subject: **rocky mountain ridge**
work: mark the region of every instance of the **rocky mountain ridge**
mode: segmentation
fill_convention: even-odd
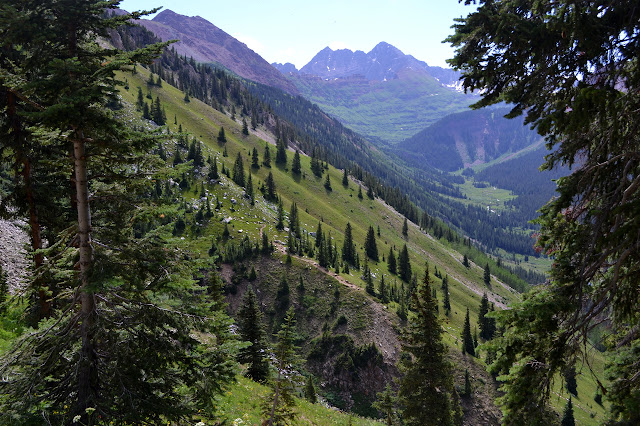
[[[411,55],[404,54],[401,50],[384,41],[379,43],[368,53],[360,50],[352,51],[348,49],[340,49],[336,50],[326,47],[315,55],[310,62],[298,70],[291,64],[272,63],[273,66],[285,74],[305,74],[314,75],[325,79],[344,78],[359,75],[370,81],[385,81],[399,78],[399,72],[407,69],[428,74],[434,78],[443,85],[450,87],[458,87],[459,73],[451,69],[431,66],[424,62],[417,59]]]
[[[218,63],[242,77],[261,83],[276,87],[294,95],[298,93],[296,87],[259,55],[244,44],[203,18],[198,16],[192,17],[181,15],[166,8],[151,20],[144,19],[136,21],[164,41],[179,39],[180,40],[172,45],[179,54],[190,57],[199,62],[213,62]]]

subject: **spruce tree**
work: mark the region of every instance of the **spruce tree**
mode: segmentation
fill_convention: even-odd
[[[324,184],[325,189],[328,191],[332,191],[331,183],[330,181],[330,177],[329,173],[327,173],[326,178]]]
[[[255,205],[255,197],[252,179],[252,175],[250,172],[247,181],[245,190],[246,196],[250,201],[251,206]]]
[[[249,133],[247,122],[245,118],[243,116],[242,123],[242,134],[248,137]]]
[[[266,168],[270,168],[271,166],[271,156],[270,152],[269,145],[267,142],[265,145],[264,157],[263,160],[263,164]]]
[[[250,285],[243,298],[242,306],[238,309],[237,318],[238,330],[241,340],[247,342],[251,343],[251,345],[240,350],[238,356],[239,363],[247,364],[246,376],[258,382],[263,382],[268,378],[269,372],[269,366],[265,356],[267,348],[266,343],[266,334],[264,328],[262,317],[257,298],[253,290]]]
[[[238,152],[234,165],[232,173],[233,178],[232,178],[235,183],[243,188],[245,185],[245,175],[242,157],[240,152]]]
[[[471,356],[475,356],[475,347],[473,342],[473,338],[471,332],[470,320],[469,315],[469,310],[467,307],[464,325],[462,335],[462,342],[463,348],[462,346],[463,353],[467,353],[471,355]]]
[[[226,143],[227,141],[227,139],[225,133],[224,127],[220,127],[220,129],[218,133],[217,140],[220,143]]]
[[[268,201],[275,202],[278,198],[276,190],[275,181],[271,172],[269,172],[265,183],[266,187],[265,189],[264,198]]]
[[[278,203],[277,221],[276,225],[276,229],[280,230],[281,232],[284,228],[284,215],[285,217],[284,208],[281,199]]]
[[[218,170],[217,165],[217,160],[218,159],[214,158],[211,163],[208,174],[207,176],[209,180],[213,181],[217,181],[219,178]]]
[[[390,247],[390,250],[387,259],[388,266],[388,270],[391,274],[395,275],[397,272],[396,257],[393,250],[393,247]]]
[[[370,259],[377,262],[378,260],[378,251],[375,236],[375,232],[372,226],[369,226],[368,232],[365,241],[364,246],[365,252]]]
[[[443,301],[443,307],[445,311],[445,315],[447,315],[448,316],[451,310],[450,297],[450,295],[448,285],[448,275],[445,275],[445,276],[442,281]]]
[[[348,188],[349,185],[348,174],[346,167],[343,171],[342,183],[343,187]]]
[[[407,218],[405,217],[403,223],[402,230],[402,234],[406,239],[408,236],[408,225]]]
[[[491,285],[491,275],[490,270],[488,262],[485,266],[484,271],[484,277],[483,275],[484,280],[484,284],[488,287],[492,286]]]
[[[297,175],[301,174],[301,162],[300,155],[298,150],[296,150],[293,159],[291,168],[292,174]]]
[[[411,279],[412,275],[412,271],[407,245],[405,244],[402,249],[398,256],[398,274],[402,280],[408,283]]]
[[[464,254],[462,264],[467,268],[471,267],[470,266],[467,254]]]
[[[295,238],[300,238],[301,236],[300,226],[299,219],[297,204],[293,202],[290,210],[289,219],[289,229],[293,234]]]
[[[7,91],[21,95],[14,105],[17,109],[37,114],[25,115],[30,128],[55,133],[50,143],[60,144],[58,152],[47,152],[47,161],[73,173],[71,193],[67,181],[61,189],[68,194],[57,202],[66,203],[71,194],[74,204],[60,220],[67,232],[58,234],[54,227],[50,242],[57,252],[49,251],[56,260],[41,267],[57,279],[56,285],[68,297],[58,299],[55,311],[2,355],[0,394],[0,422],[27,424],[70,424],[76,416],[82,424],[89,424],[98,416],[129,423],[180,422],[192,417],[199,409],[211,409],[211,397],[235,376],[230,359],[234,351],[228,320],[220,304],[218,280],[211,274],[211,299],[205,300],[184,252],[172,246],[167,227],[149,226],[143,234],[135,231],[145,225],[142,217],[160,217],[162,199],[148,199],[154,188],[153,181],[167,175],[159,158],[149,154],[157,145],[157,139],[144,131],[127,127],[106,107],[117,87],[116,71],[125,71],[129,64],[152,61],[167,44],[156,45],[128,53],[101,47],[97,37],[106,35],[108,30],[140,18],[142,14],[107,15],[107,8],[118,7],[118,2],[43,1],[14,3],[12,19],[0,19],[0,32],[3,36],[2,74],[0,78],[1,126],[11,112],[4,107]],[[216,341],[215,346],[199,337],[205,335]],[[194,390],[186,399],[182,389]]]
[[[575,422],[574,415],[572,400],[571,396],[570,396],[564,409],[562,418],[561,422],[561,426],[575,426]]]
[[[259,161],[258,152],[256,148],[254,147],[252,151],[252,160],[251,167],[254,169],[258,169],[260,168]]]
[[[321,222],[318,222],[318,226],[316,232],[315,241],[315,245],[316,247],[320,247],[322,243],[323,237]]]
[[[276,374],[271,383],[271,391],[264,400],[262,406],[262,412],[265,423],[271,426],[278,425],[290,424],[296,419],[294,395],[299,376],[297,372],[299,361],[296,354],[297,348],[294,343],[296,338],[294,311],[292,306],[288,311],[277,335],[277,342],[273,352],[272,365]]]
[[[388,382],[384,391],[377,393],[376,401],[372,405],[373,408],[377,409],[380,414],[385,418],[385,422],[387,426],[391,426],[395,423],[396,417],[395,409],[396,399],[395,394]]]
[[[472,389],[470,377],[468,369],[465,369],[465,375],[464,392],[464,396],[469,398],[472,394]]]
[[[412,308],[417,314],[411,318],[408,328],[402,335],[402,351],[407,356],[402,356],[399,366],[403,375],[401,379],[398,394],[399,403],[403,408],[402,416],[405,423],[409,425],[424,425],[428,424],[449,425],[453,423],[453,413],[458,409],[455,405],[453,395],[455,391],[452,375],[452,368],[447,359],[447,349],[442,340],[443,331],[437,316],[435,301],[433,300],[429,274],[426,272],[424,279],[412,295]]]
[[[276,165],[283,167],[286,167],[287,161],[287,149],[285,141],[282,139],[278,139],[276,145],[276,156],[275,161]]]
[[[381,277],[378,289],[378,295],[382,303],[387,303],[389,302],[388,293],[387,287],[384,278],[384,274],[381,274]]]
[[[480,337],[487,341],[492,339],[495,329],[495,320],[486,316],[489,312],[489,303],[487,293],[485,292],[482,298],[479,310],[478,323],[480,330]]]
[[[314,404],[317,402],[317,398],[316,389],[313,380],[313,376],[309,375],[307,378],[305,385],[304,391],[305,399],[307,399],[310,403]]]
[[[578,395],[577,389],[576,370],[574,365],[570,365],[564,369],[563,373],[563,377],[565,382],[565,386],[568,392],[572,394],[573,396],[577,397]]]
[[[344,261],[353,265],[355,264],[355,259],[356,255],[354,243],[353,244],[352,229],[349,221],[345,227],[344,238],[342,253],[342,258]]]

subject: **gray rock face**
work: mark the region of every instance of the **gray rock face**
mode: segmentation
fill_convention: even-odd
[[[7,274],[10,293],[14,293],[18,290],[24,288],[26,284],[26,274],[28,265],[27,256],[25,245],[29,243],[29,237],[23,229],[24,223],[17,221],[0,220],[0,264],[2,268]]]
[[[347,49],[333,50],[327,47],[318,53],[308,64],[301,68],[300,73],[318,76],[325,79],[342,78],[358,75],[362,76],[367,80],[381,81],[394,79],[398,78],[398,72],[407,69],[426,73],[437,79],[442,85],[449,85],[458,80],[459,75],[456,71],[439,67],[432,67],[410,55],[406,55],[395,47],[385,42],[381,42],[368,53],[359,50],[354,52]]]

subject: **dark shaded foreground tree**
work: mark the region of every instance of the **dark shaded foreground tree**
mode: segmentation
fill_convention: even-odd
[[[267,361],[267,353],[266,334],[262,320],[262,314],[259,307],[257,298],[253,290],[250,286],[244,296],[242,305],[238,311],[237,318],[238,327],[241,340],[250,343],[250,346],[240,349],[238,355],[239,362],[247,364],[247,368],[246,375],[255,381],[262,382],[268,378],[269,372],[269,365]]]
[[[402,337],[402,354],[399,366],[402,373],[398,395],[398,402],[401,407],[403,420],[409,425],[424,425],[428,424],[453,425],[461,408],[456,402],[457,398],[452,375],[452,367],[447,358],[447,349],[442,340],[442,328],[437,315],[437,303],[432,296],[429,273],[427,272],[422,283],[418,285],[412,296],[412,307],[416,314],[410,318],[408,327]]]
[[[538,249],[554,258],[550,281],[529,293],[522,302],[499,314],[499,326],[505,329],[503,336],[490,345],[498,356],[491,369],[502,377],[504,423],[545,422],[551,383],[555,375],[584,356],[589,331],[608,318],[611,330],[608,374],[611,380],[603,392],[611,403],[611,422],[636,423],[640,421],[640,380],[637,373],[637,355],[640,344],[640,215],[640,18],[636,0],[613,1],[503,1],[480,2],[477,11],[457,21],[454,34],[447,39],[458,49],[450,64],[463,72],[462,81],[466,90],[483,89],[482,98],[474,107],[481,107],[505,101],[513,106],[508,118],[525,113],[527,121],[544,136],[550,151],[542,168],[551,169],[558,165],[572,166],[572,174],[557,181],[558,196],[541,209]]]
[[[229,331],[230,322],[222,309],[220,281],[214,276],[207,277],[200,286],[193,278],[194,270],[188,263],[189,256],[171,236],[172,223],[161,218],[175,214],[175,209],[154,198],[153,181],[170,176],[159,157],[147,154],[159,145],[157,136],[127,128],[106,106],[116,93],[115,73],[139,62],[148,63],[167,44],[161,44],[126,53],[100,47],[97,37],[141,14],[105,17],[108,7],[117,7],[119,2],[56,0],[0,3],[0,33],[3,40],[3,54],[12,58],[3,62],[0,83],[3,101],[11,97],[25,127],[31,129],[13,142],[24,147],[37,144],[45,138],[58,146],[43,161],[72,175],[73,187],[70,192],[68,177],[56,194],[65,192],[75,213],[62,216],[43,251],[46,256],[35,274],[56,277],[55,309],[37,327],[26,332],[3,356],[0,366],[0,424],[69,424],[75,416],[84,424],[107,418],[129,423],[152,423],[189,418],[199,409],[210,410],[214,394],[234,378],[235,370],[232,358],[237,344]],[[145,223],[147,231],[136,235],[133,228]],[[4,123],[9,111],[3,108],[0,118]],[[186,399],[182,389],[192,389],[192,394]]]

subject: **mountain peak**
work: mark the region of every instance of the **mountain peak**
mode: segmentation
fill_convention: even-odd
[[[175,39],[180,39],[173,46],[179,54],[191,57],[198,62],[218,63],[242,77],[270,86],[280,88],[291,94],[298,94],[298,91],[292,83],[260,56],[244,44],[202,17],[198,16],[192,17],[178,14],[169,9],[165,9],[151,20],[143,20],[136,21],[164,41]]]

